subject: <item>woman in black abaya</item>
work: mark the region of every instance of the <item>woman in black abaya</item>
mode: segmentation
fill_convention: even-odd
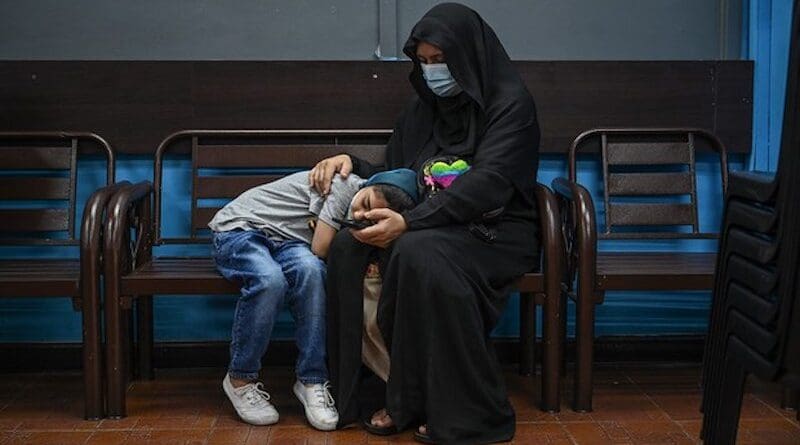
[[[360,381],[363,279],[370,258],[379,255],[383,285],[378,307],[378,324],[391,358],[385,397],[385,408],[365,422],[371,432],[386,433],[422,425],[415,437],[441,443],[485,443],[512,439],[516,422],[489,335],[505,305],[512,281],[537,265],[538,250],[533,189],[538,163],[539,132],[534,102],[494,32],[474,10],[453,3],[436,5],[415,25],[403,51],[414,61],[410,81],[417,92],[398,120],[387,150],[387,167],[420,169],[429,158],[445,155],[466,160],[472,167],[446,188],[401,215],[387,209],[374,209],[361,216],[377,223],[363,230],[340,231],[331,247],[328,270],[328,352],[330,372],[342,426],[360,418],[357,396]],[[321,161],[312,171],[311,182],[322,193],[329,189],[333,175],[354,172],[366,178],[378,168],[352,156],[341,155]]]

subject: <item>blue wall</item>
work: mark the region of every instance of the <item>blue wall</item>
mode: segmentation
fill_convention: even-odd
[[[733,159],[732,169],[774,170],[777,162],[785,80],[791,1],[787,0],[750,0],[743,3],[742,57],[756,60],[753,155],[748,159]],[[607,294],[606,302],[597,310],[597,335],[678,334],[704,332],[710,295],[705,292],[664,293],[620,292]],[[0,299],[0,342],[72,342],[80,340],[80,317],[72,309],[69,299]],[[235,297],[212,297],[194,298],[165,296],[155,299],[156,341],[223,340],[228,338]],[[167,174],[172,178],[165,187],[165,202],[169,202],[171,219],[165,233],[177,235],[187,230],[190,201],[184,197],[188,194],[189,162],[184,159],[167,163]],[[715,158],[703,156],[698,163],[701,228],[713,231],[719,220],[719,174]],[[145,157],[121,156],[118,162],[118,180],[152,180],[152,160]],[[82,204],[91,190],[105,182],[103,165],[97,160],[81,161],[78,196]],[[0,258],[76,256],[76,248],[52,249],[0,248]],[[539,173],[540,182],[549,184],[552,179],[565,173],[565,163],[560,157],[548,156],[542,160]],[[513,336],[519,331],[515,296],[495,333],[499,336]],[[581,182],[597,185],[598,178],[590,173],[598,170],[593,160],[587,159],[580,162]],[[284,313],[276,328],[276,337],[290,337],[293,331],[289,315]],[[631,249],[646,250],[670,249],[672,245],[655,243],[629,243],[624,245]],[[204,254],[206,247],[175,251],[174,247],[158,249],[157,253]],[[715,243],[693,242],[680,247],[713,252]],[[619,249],[620,242],[601,244],[601,249]],[[596,199],[601,199],[598,187],[591,187]],[[572,330],[572,316],[568,327]]]

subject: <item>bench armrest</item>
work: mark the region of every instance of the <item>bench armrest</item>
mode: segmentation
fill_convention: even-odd
[[[112,196],[108,205],[104,244],[105,272],[105,280],[117,281],[121,275],[129,272],[137,265],[147,262],[151,259],[153,242],[152,209],[153,190],[152,183],[148,181],[144,181],[123,187]],[[133,237],[130,233],[133,228]]]
[[[80,241],[80,277],[81,295],[84,299],[94,286],[99,286],[99,281],[102,252],[102,236],[105,220],[107,205],[112,196],[124,187],[132,185],[127,180],[99,188],[90,196],[85,205],[82,217]]]
[[[550,277],[554,277],[557,280],[561,280],[564,254],[562,242],[561,225],[561,219],[559,213],[558,202],[556,197],[550,189],[541,183],[535,183],[534,194],[537,202],[540,234],[541,249],[540,270],[547,283]]]
[[[577,275],[579,288],[593,291],[596,271],[597,243],[596,212],[591,195],[587,189],[579,184],[564,178],[556,178],[552,183],[552,187],[559,201],[561,220],[561,229],[564,243],[566,267],[565,272],[565,283],[570,290]]]

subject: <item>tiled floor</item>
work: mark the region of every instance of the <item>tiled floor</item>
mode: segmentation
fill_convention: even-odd
[[[270,368],[265,371],[266,386],[281,414],[281,423],[272,427],[251,427],[238,421],[218,385],[224,371],[219,369],[160,370],[155,381],[135,383],[129,394],[129,416],[123,420],[82,421],[81,380],[77,373],[37,374],[8,374],[0,376],[0,444],[278,444],[327,444],[414,443],[410,432],[386,439],[368,435],[356,427],[328,434],[316,431],[306,425],[299,404],[291,393],[291,370],[286,368]],[[697,385],[699,370],[697,366],[636,365],[603,367],[596,372],[595,411],[587,414],[572,413],[565,402],[560,413],[551,414],[540,411],[531,401],[538,399],[538,387],[531,379],[518,376],[511,369],[507,373],[507,379],[517,416],[516,443],[533,444],[653,444],[696,443],[702,416],[697,410],[701,398]],[[779,409],[779,389],[752,381],[744,403],[738,443],[800,444],[800,425],[795,418],[795,413]]]

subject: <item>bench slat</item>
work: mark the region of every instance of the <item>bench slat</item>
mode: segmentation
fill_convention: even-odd
[[[693,216],[693,208],[691,204],[631,204],[609,203],[608,209],[609,217],[609,224],[613,226],[617,225],[622,226],[637,226],[678,225],[693,225],[694,221]]]
[[[608,191],[610,196],[664,195],[671,195],[688,194],[692,192],[692,175],[688,172],[681,173],[610,173],[608,179]]]
[[[0,147],[0,169],[71,169],[72,147]]]
[[[0,177],[0,199],[7,200],[37,200],[70,199],[70,178],[36,177]]]
[[[598,289],[631,290],[697,290],[712,289],[716,260],[716,253],[634,252],[599,252],[597,258],[597,270],[596,285]]]
[[[0,297],[62,296],[79,294],[79,284],[80,264],[77,259],[57,260],[16,260],[0,260]]]
[[[382,164],[384,160],[384,145],[311,145],[293,144],[291,145],[198,145],[195,160],[197,167],[202,168],[311,168],[319,161],[328,157],[343,153],[350,154],[375,164]]]
[[[197,207],[192,219],[192,229],[194,230],[207,229],[208,224],[214,216],[222,207]]]
[[[0,209],[0,233],[5,232],[29,232],[52,231],[64,231],[69,229],[69,209]]]
[[[608,142],[606,158],[609,165],[653,165],[676,164],[689,164],[691,161],[691,151],[687,143],[683,142],[652,142],[648,143],[642,142]]]
[[[240,175],[236,176],[197,176],[196,195],[197,199],[218,198],[233,198],[245,191],[251,188],[280,179],[284,175]]]

